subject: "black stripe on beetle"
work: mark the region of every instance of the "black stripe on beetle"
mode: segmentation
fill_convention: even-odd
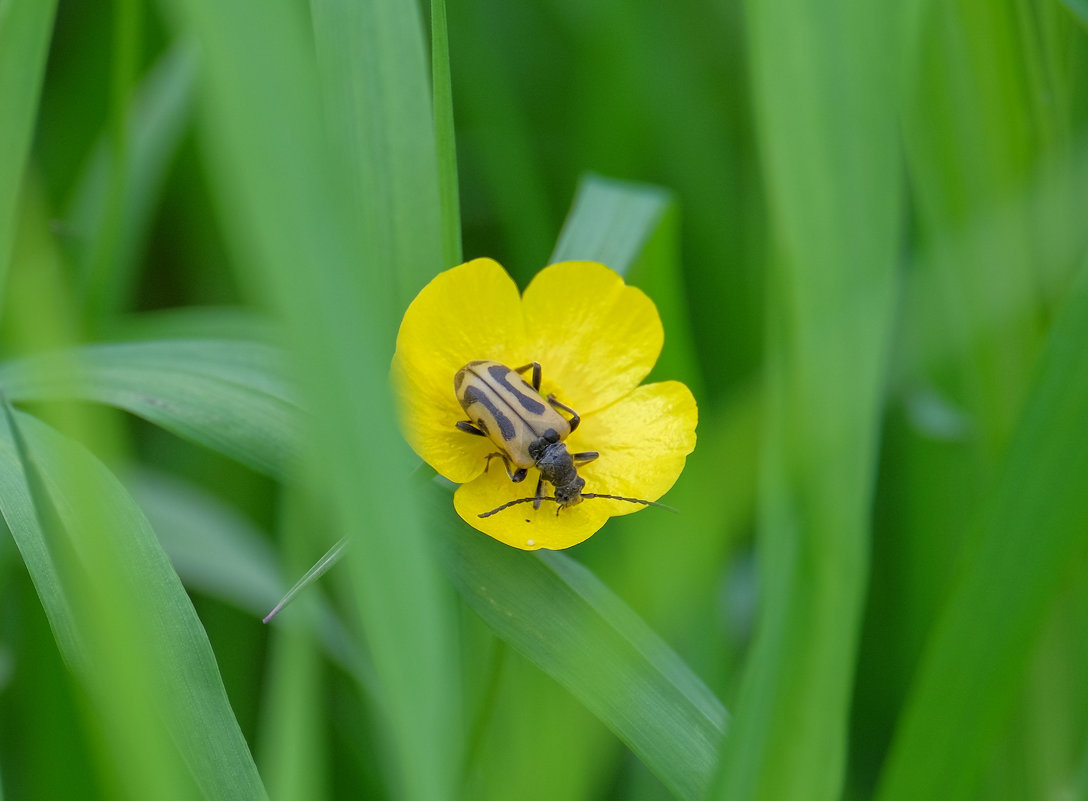
[[[515,425],[496,405],[491,395],[473,386],[468,386],[463,393],[464,400],[462,404],[467,409],[469,405],[479,404],[487,410],[497,425],[499,435],[506,441],[512,440],[515,435]],[[475,420],[476,425],[486,434],[490,432],[485,420]]]
[[[546,411],[547,407],[536,391],[531,388],[529,384],[518,376],[518,383],[532,394],[525,393],[517,386],[510,382],[509,377],[517,374],[503,365],[496,363],[487,367],[487,372],[495,382],[510,392],[517,400],[526,413],[533,415],[541,415]]]
[[[466,364],[454,377],[454,387],[458,400],[472,421],[459,421],[455,426],[469,434],[487,436],[500,450],[487,456],[487,465],[495,457],[501,458],[511,481],[522,482],[531,466],[540,472],[535,496],[510,502],[478,516],[487,517],[516,504],[532,501],[536,510],[544,500],[557,502],[559,510],[579,503],[585,498],[604,498],[648,505],[660,505],[650,501],[593,493],[582,493],[586,481],[578,475],[577,466],[598,459],[599,453],[592,451],[571,454],[563,441],[579,426],[580,417],[575,410],[550,395],[545,399],[540,395],[541,371],[540,364],[534,362],[513,370],[495,361],[475,360]],[[521,375],[529,369],[533,370],[531,386]],[[544,492],[547,483],[554,488],[551,497]],[[572,415],[569,419],[560,414],[560,410]]]

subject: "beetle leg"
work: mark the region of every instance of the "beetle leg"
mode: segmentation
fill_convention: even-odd
[[[515,369],[515,372],[520,374],[532,368],[532,377],[531,384],[534,390],[539,391],[541,386],[542,370],[540,363],[535,361]]]
[[[576,465],[581,465],[599,458],[599,452],[581,452],[579,453],[572,454],[572,459]]]
[[[533,506],[534,510],[538,510],[545,496],[544,489],[544,479],[541,477],[538,481]]]
[[[571,433],[577,428],[580,422],[580,416],[573,408],[557,400],[554,394],[550,394],[547,398],[547,402],[555,408],[561,409],[571,415],[569,422]],[[532,362],[514,370],[520,374],[532,368],[532,377],[531,384],[534,390],[539,391],[541,386],[542,376],[542,369],[539,362]]]
[[[468,421],[458,421],[455,426],[462,431],[469,434],[483,436],[487,434],[473,423]]]
[[[513,483],[518,483],[524,480],[527,474],[527,468],[520,468],[515,471],[511,471],[509,458],[504,453],[496,452],[488,455],[485,465],[485,473],[489,467],[491,459],[497,457],[501,458],[504,464],[508,476]]]
[[[580,423],[580,415],[572,408],[556,399],[555,394],[550,394],[547,398],[548,403],[554,407],[567,412],[573,417],[568,421],[570,428],[571,433],[577,428]]]

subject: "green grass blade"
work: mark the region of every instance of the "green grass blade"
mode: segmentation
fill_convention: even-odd
[[[491,252],[467,254],[496,257],[516,278],[527,280],[541,268],[553,243],[560,210],[552,205],[549,191],[551,177],[539,156],[538,130],[519,94],[518,82],[500,48],[491,46],[496,40],[511,40],[511,23],[517,26],[518,6],[489,7],[485,4],[456,4],[449,19],[449,36],[457,47],[453,94],[457,99],[459,141],[464,167],[462,179],[465,203],[462,216],[467,230],[474,217],[485,216],[489,225],[499,224],[502,239],[496,246],[494,236],[487,237]],[[540,31],[525,27],[512,36],[532,36]]]
[[[371,3],[314,2],[312,28],[296,8],[247,0],[228,4],[207,0],[177,0],[172,4],[198,37],[205,60],[206,142],[217,169],[215,186],[223,227],[235,247],[247,292],[270,301],[285,316],[290,357],[305,390],[308,492],[317,491],[331,527],[353,540],[346,571],[334,571],[358,637],[369,644],[378,678],[386,781],[408,800],[443,801],[452,797],[460,742],[456,627],[433,555],[427,547],[406,482],[410,468],[405,447],[391,421],[392,398],[387,379],[399,313],[420,284],[442,267],[440,220],[429,90],[417,6],[388,0]]]
[[[207,491],[173,477],[148,469],[143,469],[124,475],[125,484],[151,524],[159,540],[186,587],[257,615],[282,594],[283,587],[275,554],[265,535],[241,514]]]
[[[153,340],[224,339],[265,342],[275,341],[276,329],[268,317],[242,307],[220,306],[187,306],[141,313],[118,318],[113,327],[104,332],[104,338],[117,342]]]
[[[171,477],[146,470],[127,476],[126,484],[149,520],[186,587],[236,607],[259,619],[284,593],[283,573],[266,536],[220,499],[203,489]],[[327,603],[319,603],[315,615],[320,641],[330,659],[354,676],[367,693],[375,698],[379,696],[372,664]],[[306,540],[307,558],[311,558],[312,540]]]
[[[109,136],[104,134],[74,190],[66,213],[65,230],[78,244],[78,269],[90,308],[86,310],[94,319],[129,307],[135,286],[137,258],[142,245],[147,238],[161,188],[189,120],[198,58],[192,43],[182,43],[169,50],[150,71],[139,86],[125,120],[123,164],[117,175],[112,175]],[[107,221],[114,181],[123,188],[115,221]]]
[[[330,124],[341,154],[352,200],[351,213],[373,258],[385,258],[383,271],[396,282],[396,307],[405,307],[423,285],[444,267],[442,214],[432,111],[418,5],[388,1],[361,3],[342,0],[311,0],[315,41]]]
[[[331,798],[329,777],[333,767],[327,757],[331,743],[325,724],[328,688],[328,675],[316,642],[315,627],[307,624],[314,620],[314,616],[302,614],[294,625],[281,630],[273,639],[268,660],[267,685],[269,702],[262,708],[260,764],[271,795],[279,799]],[[295,615],[308,611],[305,603],[295,607]]]
[[[431,0],[431,58],[433,103],[439,191],[442,213],[442,231],[443,253],[446,267],[458,264],[463,260],[456,142],[454,121],[447,20],[445,0]]]
[[[261,620],[266,624],[306,588],[315,582],[339,561],[348,543],[347,539],[341,539],[330,548],[291,588]]]
[[[283,474],[297,450],[298,411],[295,399],[282,377],[282,354],[269,346],[241,341],[201,340],[98,344],[0,365],[0,383],[14,400],[86,399],[124,409],[178,435],[225,454],[261,472],[274,476]]]
[[[190,785],[211,798],[264,799],[264,791],[246,744],[230,708],[207,637],[184,590],[142,514],[110,473],[90,454],[33,417],[9,414],[9,423],[0,442],[0,469],[5,487],[0,506],[29,569],[63,653],[87,687],[110,750],[110,772],[131,797],[188,798]]]
[[[136,0],[116,0],[111,17],[109,95],[106,135],[106,176],[102,212],[93,235],[89,240],[84,265],[84,302],[81,310],[90,331],[94,330],[99,320],[108,314],[116,300],[111,292],[118,287],[117,272],[122,263],[118,258],[126,232],[126,202],[130,194],[128,164],[132,150],[128,113],[133,86],[136,82],[142,31],[142,4]]]
[[[932,636],[897,733],[878,797],[882,801],[936,797],[953,801],[976,797],[980,772],[1005,726],[1022,684],[1034,647],[1060,595],[1083,564],[1088,516],[1088,462],[1088,428],[1083,421],[1088,402],[1088,270],[1086,266],[1054,326],[1037,371],[1037,376],[998,478],[990,493],[980,522],[981,536],[964,562],[965,569]],[[948,726],[949,714],[955,715],[956,726]]]
[[[4,502],[0,509],[32,578],[41,603],[47,614],[57,643],[66,660],[76,669],[87,670],[87,659],[72,609],[57,568],[57,555],[67,544],[55,542],[61,535],[55,522],[55,512],[51,503],[35,502],[30,485],[35,482],[34,491],[42,495],[38,473],[30,473],[24,468],[30,461],[24,440],[12,437],[13,419],[9,401],[4,397],[5,441],[0,464],[0,497]]]
[[[13,249],[17,201],[22,185],[24,169],[31,142],[56,5],[55,0],[9,0],[0,7],[0,107],[3,111],[4,122],[0,127],[0,292],[4,286]]]
[[[591,260],[603,263],[622,275],[627,275],[673,202],[670,193],[657,187],[611,180],[590,174],[582,179],[572,206],[548,263],[572,260]]]
[[[969,0],[959,4],[934,4],[905,42],[904,49],[912,58],[904,91],[904,143],[916,207],[919,250],[929,250],[918,271],[931,281],[932,295],[925,298],[924,325],[936,338],[961,343],[967,353],[951,374],[939,380],[976,420],[979,459],[991,459],[1004,447],[1017,415],[1042,341],[1046,296],[1056,286],[1067,286],[1077,262],[1042,257],[1052,245],[1060,216],[1032,218],[1021,203],[1030,180],[1053,157],[1065,158],[1067,102],[1059,85],[1038,89],[1031,84],[1044,69],[1028,51],[1035,33],[1024,29],[1024,15],[1016,6]],[[992,220],[980,236],[963,236],[963,229],[988,217]],[[942,36],[952,26],[972,33],[966,38]],[[966,84],[977,88],[965,94],[960,90]],[[987,56],[976,49],[984,41]],[[1023,125],[1006,124],[1013,119],[1025,121]],[[994,71],[994,58],[1005,67]]]
[[[726,713],[719,701],[679,658],[639,617],[587,570],[560,552],[522,552],[505,546],[456,521],[447,493],[434,489],[428,499],[435,530],[441,531],[449,574],[468,603],[499,636],[560,683],[629,746],[678,798],[701,799],[716,764],[718,744],[725,729]]]
[[[1088,27],[1088,0],[1062,0],[1063,5],[1073,13],[1085,27]]]
[[[685,381],[699,399],[703,380],[697,362],[679,255],[678,214],[673,196],[661,187],[610,179],[592,174],[583,177],[549,262],[572,260],[590,260],[605,264],[645,291],[654,300],[665,328],[668,345],[650,380],[657,376]]]
[[[875,458],[884,371],[894,314],[893,295],[900,193],[890,53],[895,19],[882,8],[853,0],[814,5],[793,0],[747,3],[754,96],[773,235],[768,301],[768,376],[759,523],[760,610],[755,641],[746,666],[734,726],[725,744],[715,799],[828,801],[841,797],[854,666],[868,571],[869,509],[876,470]]]

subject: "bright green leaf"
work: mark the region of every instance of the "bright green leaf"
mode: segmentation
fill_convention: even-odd
[[[7,0],[0,8],[0,107],[3,111],[3,122],[0,126],[0,291],[4,286],[13,247],[17,198],[22,186],[25,162],[28,153],[34,126],[56,4],[55,0]]]
[[[1051,333],[1035,381],[998,478],[981,513],[980,537],[963,563],[966,567],[932,636],[898,730],[878,798],[885,801],[938,797],[952,801],[976,797],[980,772],[1007,720],[1048,616],[1088,552],[1088,428],[1085,424],[1088,392],[1088,270],[1086,266]]]
[[[607,265],[621,275],[627,275],[671,205],[672,199],[668,192],[657,187],[614,181],[590,174],[582,180],[568,216],[548,263],[572,260],[593,260]]]
[[[432,85],[438,184],[442,213],[442,235],[444,260],[447,267],[458,264],[463,260],[456,141],[453,113],[453,103],[450,72],[450,61],[445,0],[431,0],[431,49]]]
[[[103,136],[75,188],[65,221],[66,233],[78,242],[81,277],[88,297],[106,311],[114,312],[128,306],[134,287],[139,251],[149,232],[160,191],[189,119],[198,59],[192,44],[182,42],[166,53],[147,75],[134,98],[127,122],[127,158],[120,175],[125,191],[117,227],[119,238],[110,248],[99,240],[106,235],[111,175],[110,155],[107,136]],[[100,269],[102,274],[91,274],[94,269]]]
[[[185,768],[173,762],[172,751],[155,751],[151,746],[165,747],[150,731],[145,733],[149,746],[140,757],[159,769],[187,769],[208,798],[264,799],[264,789],[228,701],[207,636],[182,586],[143,515],[113,476],[91,454],[31,416],[14,415],[25,441],[25,454],[21,454],[7,425],[0,437],[0,509],[20,549],[64,656],[88,686],[93,702],[112,705],[99,710],[104,719],[138,720],[145,710],[113,704],[105,661],[110,663],[139,648],[139,657],[129,657],[124,672],[153,687],[156,719],[165,726],[184,759]],[[171,777],[148,775],[143,764],[129,766],[125,784],[163,789],[158,783]],[[108,625],[99,616],[124,603],[126,615]],[[93,571],[108,557],[112,579]],[[73,516],[93,498],[94,514]],[[184,797],[184,786],[171,786],[172,797]],[[132,705],[148,700],[136,692]],[[130,729],[122,738],[141,737]],[[89,597],[101,606],[88,607]]]
[[[727,714],[718,700],[678,657],[639,617],[586,569],[561,552],[525,552],[512,549],[475,531],[456,519],[447,492],[427,492],[435,530],[440,531],[451,578],[474,610],[507,642],[563,685],[618,736],[680,799],[701,799],[717,762],[717,750],[725,728]]]
[[[112,405],[142,417],[174,433],[232,457],[260,472],[278,476],[287,468],[297,446],[299,420],[293,396],[282,376],[282,354],[268,346],[250,342],[211,340],[168,340],[132,343],[115,343],[87,346],[52,356],[40,356],[0,365],[0,382],[12,400],[52,400],[77,398]]]

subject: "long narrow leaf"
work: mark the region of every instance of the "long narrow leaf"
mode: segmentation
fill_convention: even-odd
[[[500,546],[457,522],[450,512],[448,494],[438,493],[444,512],[441,528],[452,529],[450,571],[473,605],[496,630],[570,690],[626,742],[683,798],[696,798],[712,772],[714,751],[724,726],[724,712],[715,697],[639,619],[589,573],[561,555],[532,556]],[[252,392],[255,384],[285,396],[270,365],[277,363],[263,346],[248,346],[236,351],[217,343],[206,352],[193,342],[188,361],[169,347],[178,343],[146,343],[142,345],[98,346],[82,350],[87,371],[76,380],[37,375],[28,361],[0,376],[21,397],[93,397],[98,400],[156,393],[154,406],[169,409],[179,407],[196,387],[211,385],[231,374]],[[245,449],[246,433],[194,404],[197,412],[185,422],[194,439],[232,454]],[[539,638],[542,622],[532,612],[544,608],[555,610],[546,626],[565,633],[562,639]],[[274,451],[286,448],[288,427],[265,429]],[[599,662],[586,656],[602,646],[610,656]],[[164,381],[164,371],[177,364],[179,379]],[[483,603],[485,597],[502,602],[501,613]],[[247,397],[241,389],[230,403],[240,403]],[[93,392],[77,390],[93,379]],[[253,359],[263,353],[264,370]],[[160,362],[158,371],[148,369],[149,362]]]
[[[354,541],[348,556],[351,581],[341,582],[356,630],[369,644],[379,682],[387,780],[407,798],[434,801],[451,798],[460,746],[456,693],[458,665],[452,612],[405,484],[407,453],[392,423],[393,402],[387,379],[398,314],[421,283],[442,267],[434,143],[422,32],[417,5],[387,0],[364,3],[315,0],[310,21],[292,5],[204,0],[176,0],[172,5],[197,34],[205,60],[206,142],[217,167],[214,187],[225,229],[236,248],[244,287],[254,297],[270,300],[287,321],[289,357],[305,391],[308,492],[320,487],[331,525]]]
[[[1088,273],[1086,267],[1052,331],[1029,399],[980,524],[982,537],[964,563],[966,568],[931,639],[896,738],[878,798],[885,801],[938,797],[952,801],[975,797],[981,768],[1005,725],[1048,615],[1088,550],[1088,429],[1084,417],[1088,404]]]
[[[23,178],[24,168],[33,130],[56,4],[55,0],[8,0],[0,9],[0,107],[3,111],[3,122],[0,126],[0,292],[4,287],[12,251],[16,204]]]
[[[746,4],[746,26],[751,38],[752,83],[773,234],[768,297],[767,404],[760,489],[759,558],[761,604],[755,643],[747,663],[733,730],[725,745],[715,800],[828,801],[841,797],[847,759],[846,744],[856,651],[868,575],[869,509],[873,490],[884,372],[893,319],[900,191],[891,63],[888,57],[896,28],[887,10],[856,0],[833,0],[818,6],[798,0],[756,1]]]
[[[725,729],[726,713],[719,701],[672,650],[590,572],[560,552],[529,553],[511,549],[469,528],[454,517],[448,494],[436,490],[429,493],[429,515],[441,536],[451,577],[472,608],[507,642],[563,685],[618,736],[681,799],[700,799],[712,776],[717,759],[716,752]]]
[[[1085,0],[1062,0],[1063,4],[1076,16],[1085,27],[1088,27],[1088,2]]]
[[[94,610],[76,606],[84,591],[70,583],[80,570],[95,562],[91,552],[123,554],[112,566],[127,590],[140,596],[131,612],[142,621],[140,646],[156,666],[157,710],[198,785],[209,798],[263,799],[265,795],[247,746],[231,710],[208,639],[185,592],[142,514],[110,473],[85,450],[27,414],[13,417],[26,440],[25,450],[35,467],[20,452],[7,425],[0,440],[0,474],[6,491],[0,497],[0,508],[25,560],[64,655],[92,688],[103,686],[102,666],[93,661],[104,650],[84,647],[84,636],[98,637],[103,630],[115,638],[124,621],[114,621],[112,630],[97,620],[90,631],[84,627]],[[94,533],[111,538],[109,543],[87,539],[88,520],[71,516],[81,502],[68,492],[82,482],[81,490],[92,490],[104,527]],[[71,537],[72,551],[61,559],[77,558],[58,569],[39,522],[44,517],[54,515]],[[51,498],[27,488],[27,480],[37,481],[23,470],[38,473]],[[86,574],[82,580],[91,586],[104,577]]]
[[[599,261],[622,275],[627,275],[672,203],[670,194],[657,187],[609,180],[598,176],[590,175],[583,178],[566,221],[550,258],[550,262],[585,259]]]
[[[385,1],[361,3],[342,0],[311,0],[318,63],[334,138],[346,163],[343,168],[351,204],[351,214],[372,257],[385,267],[372,272],[394,282],[393,305],[403,308],[426,282],[444,267],[441,207],[432,111],[418,4]]]
[[[605,264],[648,293],[658,307],[669,343],[655,372],[668,378],[684,380],[699,398],[701,394],[702,378],[698,370],[692,333],[690,308],[685,298],[677,229],[678,214],[673,196],[661,187],[610,179],[591,174],[581,180],[573,203],[550,259],[551,263],[568,260],[592,260]]]
[[[445,0],[431,0],[431,56],[433,107],[437,156],[438,184],[442,213],[442,231],[443,253],[446,266],[451,266],[462,261],[462,247],[457,155],[450,70],[450,58]]]
[[[126,477],[126,484],[150,521],[173,565],[188,588],[235,606],[258,619],[282,596],[284,586],[275,553],[264,535],[225,502],[204,489],[146,469]],[[314,615],[321,642],[330,658],[356,677],[361,687],[374,698],[378,696],[377,682],[368,656],[351,636],[328,604],[319,603]]]
[[[67,211],[66,230],[76,241],[80,251],[79,267],[88,297],[101,311],[115,312],[126,307],[132,294],[139,248],[147,237],[161,186],[189,119],[198,56],[189,42],[183,42],[166,53],[146,76],[135,97],[128,117],[125,138],[127,143],[126,160],[119,171],[124,192],[116,223],[117,241],[108,246],[98,240],[107,235],[106,219],[110,192],[111,170],[108,137],[104,135],[76,186]]]
[[[298,413],[292,396],[282,376],[282,354],[268,346],[244,341],[198,340],[171,340],[134,343],[116,343],[88,346],[58,354],[34,357],[0,366],[0,384],[13,400],[51,400],[79,398],[117,406],[193,441],[222,452],[263,473],[279,476],[289,464],[297,444]]]

